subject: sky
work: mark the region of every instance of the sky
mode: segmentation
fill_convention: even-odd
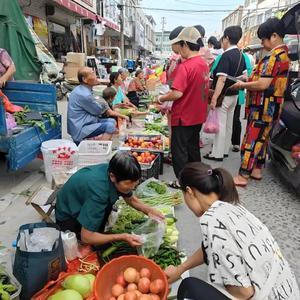
[[[147,8],[161,8],[166,9],[166,11],[144,10],[146,14],[151,14],[154,18],[157,24],[156,27],[156,31],[161,31],[162,26],[161,21],[161,17],[166,17],[166,21],[165,30],[171,30],[180,25],[185,26],[201,24],[205,28],[207,37],[221,31],[221,21],[229,12],[179,12],[174,12],[168,11],[168,9],[189,10],[233,10],[245,2],[242,0],[142,0],[140,6]]]

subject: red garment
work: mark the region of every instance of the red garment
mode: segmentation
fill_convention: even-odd
[[[209,69],[206,62],[199,56],[195,56],[181,63],[177,68],[176,77],[171,88],[183,93],[182,97],[174,102],[171,113],[172,114],[172,118],[171,122],[172,126],[189,126],[201,124],[205,122],[207,115],[209,80]]]
[[[19,112],[24,110],[23,107],[16,105],[12,104],[9,100],[7,96],[1,91],[3,90],[0,90],[0,97],[2,97],[3,104],[6,111],[7,112],[12,113]]]

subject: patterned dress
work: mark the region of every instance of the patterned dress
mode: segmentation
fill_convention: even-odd
[[[13,62],[7,51],[4,49],[0,48],[0,77],[4,75],[9,67],[13,64]]]
[[[284,44],[275,48],[271,51],[270,55],[266,56],[260,61],[250,77],[250,81],[256,81],[260,78],[273,78],[271,84],[266,90],[253,92],[248,91],[247,95],[246,110],[246,114],[248,117],[247,127],[241,150],[242,163],[239,171],[240,175],[249,176],[254,168],[262,168],[265,163],[269,138],[269,134],[274,122],[278,120],[284,100],[284,93],[287,86],[289,65],[288,49]]]

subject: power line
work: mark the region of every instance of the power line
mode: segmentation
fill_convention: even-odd
[[[134,8],[146,10],[170,12],[187,13],[207,13],[220,12],[224,13],[225,12],[232,12],[240,10],[243,11],[247,11],[251,12],[255,10],[253,9],[246,9],[242,7],[243,8],[233,9],[203,9],[199,10],[185,9],[178,9],[164,8],[148,7],[132,5],[125,4],[124,6]],[[266,7],[262,8],[256,8],[255,11],[260,11],[258,10],[264,11],[270,9],[270,7]],[[283,6],[278,6],[277,9],[283,9],[288,8],[291,6],[289,5],[285,5]]]

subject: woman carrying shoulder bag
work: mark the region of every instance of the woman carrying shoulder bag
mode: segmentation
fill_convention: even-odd
[[[219,161],[223,161],[224,157],[228,156],[229,150],[231,144],[232,126],[233,122],[234,110],[238,100],[238,91],[234,90],[230,90],[230,86],[234,83],[226,78],[227,74],[234,77],[238,77],[247,73],[245,61],[241,52],[238,48],[237,45],[242,36],[242,30],[240,26],[231,26],[226,28],[222,39],[222,44],[225,51],[222,55],[213,73],[213,81],[212,88],[214,89],[214,93],[211,99],[211,109],[217,109],[219,118],[220,126],[219,133],[215,135],[212,152],[204,156],[205,159]],[[221,107],[217,107],[218,98],[222,95],[224,96]]]

